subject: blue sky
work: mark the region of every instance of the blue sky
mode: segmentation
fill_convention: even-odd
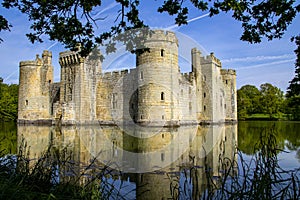
[[[290,42],[290,37],[299,34],[300,17],[298,16],[290,26],[282,39],[271,41],[264,41],[258,44],[251,44],[239,40],[242,33],[241,24],[231,18],[230,14],[222,14],[209,18],[206,13],[200,12],[194,9],[190,10],[189,24],[185,26],[179,27],[174,26],[174,20],[166,14],[160,14],[155,12],[161,1],[147,1],[147,3],[141,5],[140,10],[145,23],[154,28],[159,28],[168,29],[176,32],[180,35],[189,40],[189,44],[197,46],[205,53],[214,52],[215,56],[220,59],[224,68],[231,68],[237,70],[237,89],[246,84],[251,84],[259,87],[260,84],[268,82],[276,86],[285,91],[289,81],[294,77],[294,69],[295,55],[293,51],[295,47],[294,43]],[[58,63],[58,53],[65,50],[61,44],[45,39],[44,43],[31,44],[24,35],[29,32],[29,23],[27,17],[14,10],[8,10],[0,8],[1,14],[8,19],[13,26],[10,32],[1,32],[0,37],[5,40],[0,45],[0,57],[1,61],[0,76],[4,78],[4,83],[18,83],[19,69],[19,62],[23,60],[34,60],[36,54],[41,54],[45,48],[53,52],[53,64],[55,68],[55,80],[59,82],[60,67]],[[93,15],[99,17],[106,17],[106,21],[100,21],[98,26],[100,31],[105,30],[112,24],[120,7],[112,1],[103,1],[103,6]],[[123,64],[122,68],[133,68],[134,59],[130,56],[123,56],[119,62]],[[182,62],[182,71],[188,71],[190,66]],[[185,41],[181,42],[179,40],[179,45],[185,48]],[[128,62],[123,61],[128,59],[132,60]],[[123,66],[126,62],[128,66]],[[114,62],[113,64],[119,65]]]

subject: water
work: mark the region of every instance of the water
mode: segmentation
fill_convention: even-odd
[[[271,129],[276,136],[276,143],[279,148],[286,151],[278,153],[279,164],[285,169],[293,169],[299,167],[300,159],[300,141],[299,137],[300,123],[294,122],[239,122],[239,125],[191,126],[186,126],[175,128],[161,128],[102,126],[70,126],[59,129],[55,127],[41,126],[14,126],[10,124],[3,124],[0,132],[1,142],[0,147],[5,154],[16,154],[18,146],[25,142],[29,148],[29,157],[32,159],[40,157],[50,146],[50,152],[55,152],[62,155],[69,160],[68,165],[63,167],[55,166],[56,175],[55,181],[60,181],[78,174],[84,174],[79,182],[86,183],[101,167],[105,172],[101,182],[104,194],[112,199],[123,197],[127,199],[149,199],[190,198],[197,199],[207,190],[208,184],[207,174],[216,185],[224,167],[230,166],[228,162],[240,163],[240,159],[236,153],[237,146],[242,153],[243,158],[249,161],[258,149],[254,148],[259,139],[262,132],[268,133]],[[234,163],[232,173],[236,172],[238,167]],[[221,166],[220,160],[226,161]],[[92,160],[93,164],[87,169]]]

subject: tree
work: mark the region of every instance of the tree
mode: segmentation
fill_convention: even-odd
[[[287,97],[288,112],[291,114],[291,119],[296,120],[300,120],[300,35],[299,35],[291,39],[294,41],[295,41],[297,47],[294,51],[296,55],[295,70],[295,75],[293,79],[289,82],[290,84],[288,88],[287,89],[286,97]]]
[[[250,114],[259,113],[260,111],[260,102],[259,104],[261,94],[260,93],[260,92],[255,86],[251,85],[244,85],[246,86],[242,86],[237,92],[238,113],[238,118],[240,119],[244,119]]]
[[[260,87],[261,96],[260,101],[264,113],[269,114],[270,118],[273,118],[276,113],[277,115],[280,111],[280,109],[284,100],[283,96],[283,92],[278,88],[277,87],[272,85],[269,83],[264,83],[266,84],[261,84]]]
[[[291,40],[295,41],[296,45],[297,45],[297,49],[294,50],[295,54],[296,54],[295,71],[295,77],[289,82],[290,84],[288,88],[287,87],[287,92],[286,96],[288,97],[292,97],[296,95],[300,95],[300,35],[299,35],[295,37]]]
[[[8,85],[4,83],[0,83],[0,120],[3,121],[12,121],[17,119],[18,107],[18,85],[14,84]]]
[[[93,18],[92,14],[101,9],[102,0],[66,0],[62,1],[50,0],[3,0],[2,5],[6,9],[16,8],[29,17],[32,32],[27,34],[27,36],[31,42],[42,42],[41,36],[48,35],[50,40],[56,40],[62,43],[68,48],[74,49],[78,43],[81,44],[82,56],[86,55],[98,44],[103,45],[105,40],[112,37],[133,29],[142,28],[147,26],[140,17],[140,11],[139,6],[142,1],[138,0],[115,0],[119,5],[120,9],[116,15],[116,20],[109,30],[101,30],[101,34],[95,34],[98,20],[105,20],[105,18]],[[175,17],[175,23],[179,25],[187,24],[187,20],[189,15],[189,9],[195,8],[202,12],[209,12],[210,16],[214,16],[222,12],[231,13],[234,19],[241,22],[243,30],[241,40],[247,41],[251,43],[261,42],[262,38],[265,37],[269,40],[276,38],[281,38],[300,10],[300,5],[293,0],[267,0],[263,1],[251,0],[219,0],[215,1],[199,0],[192,0],[188,1],[180,0],[165,0],[157,10],[160,14],[164,12]],[[129,39],[121,37],[119,39],[127,45],[129,49],[135,49],[135,42]],[[0,30],[9,30],[9,25],[6,19],[0,16]],[[115,51],[115,42],[110,42],[107,47],[111,51]]]

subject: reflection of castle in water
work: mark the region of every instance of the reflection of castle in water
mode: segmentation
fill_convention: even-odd
[[[94,157],[98,156],[96,162],[98,165],[107,165],[124,173],[122,177],[117,177],[124,181],[129,180],[136,189],[136,193],[133,198],[150,199],[167,199],[171,197],[170,185],[176,182],[180,185],[183,180],[189,178],[183,176],[181,172],[185,168],[194,167],[193,173],[188,175],[192,182],[192,194],[193,198],[200,197],[206,186],[206,172],[204,167],[205,163],[210,167],[212,176],[218,176],[220,168],[220,158],[227,157],[231,159],[235,159],[234,154],[237,141],[237,125],[221,125],[217,126],[183,126],[175,128],[166,127],[159,130],[146,128],[141,130],[134,129],[130,132],[120,130],[120,128],[115,126],[94,126],[64,127],[60,130],[56,130],[54,127],[38,126],[18,126],[18,132],[19,138],[24,137],[30,149],[30,157],[38,157],[44,152],[51,143],[56,150],[67,148],[72,154],[72,160],[86,166]],[[139,138],[135,136],[140,136],[148,129],[149,132],[153,132],[152,136],[147,138]]]

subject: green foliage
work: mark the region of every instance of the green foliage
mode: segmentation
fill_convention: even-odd
[[[287,98],[288,109],[287,110],[289,114],[290,112],[290,119],[293,120],[300,120],[300,95],[294,95],[292,96]]]
[[[0,152],[2,152],[4,154],[16,154],[17,152],[17,131],[16,124],[13,122],[4,122],[0,123]]]
[[[19,148],[18,155],[7,157],[5,164],[0,165],[0,199],[46,199],[101,199],[101,194],[99,188],[100,187],[99,180],[104,175],[105,167],[103,171],[100,170],[99,177],[91,178],[88,181],[86,176],[91,166],[89,166],[80,174],[73,174],[76,172],[76,168],[79,163],[74,163],[70,158],[72,157],[66,155],[72,154],[65,149],[60,152],[55,152],[51,147],[46,151],[42,155],[39,159],[35,159],[33,160],[28,157],[29,153],[29,148],[23,141]],[[61,180],[56,177],[68,172],[70,176]],[[86,184],[81,184],[81,179],[87,179]],[[3,157],[2,152],[0,156]]]
[[[3,121],[14,121],[17,119],[18,107],[18,85],[14,84],[9,85],[2,83],[0,83],[0,120]]]
[[[251,85],[246,85],[242,87],[237,91],[238,115],[238,118],[241,119],[245,119],[250,114],[257,113],[260,109],[259,98],[260,100],[260,92],[255,86]]]
[[[290,84],[288,88],[287,89],[287,95],[286,93],[287,101],[287,107],[289,108],[288,110],[291,115],[291,119],[294,120],[300,120],[300,35],[297,36],[293,38],[297,46],[296,50],[294,51],[296,55],[295,70],[295,76],[290,82]]]
[[[242,119],[241,120],[249,118],[249,116],[258,113],[264,113],[269,115],[269,118],[274,118],[275,115],[280,115],[283,110],[284,112],[285,99],[284,101],[283,93],[280,89],[274,86],[269,83],[264,84],[260,85],[260,91],[255,86],[251,85],[246,85],[240,88],[237,92],[238,114],[238,119]]]
[[[48,35],[50,40],[56,40],[64,44],[68,48],[75,49],[77,44],[80,43],[82,47],[81,52],[83,56],[86,55],[98,44],[102,45],[105,40],[130,30],[147,26],[140,17],[140,0],[115,0],[121,9],[115,13],[115,23],[107,30],[101,30],[100,34],[96,34],[95,30],[99,28],[97,24],[98,20],[105,20],[105,18],[94,18],[93,13],[100,11],[102,4],[102,0],[71,0],[57,1],[51,0],[47,1],[35,0],[3,0],[2,5],[6,9],[16,8],[26,15],[32,23],[31,28],[32,32],[27,34],[27,36],[31,42],[42,42],[42,35]],[[277,38],[281,38],[300,10],[300,6],[293,0],[277,0],[257,1],[247,0],[243,1],[235,0],[222,0],[218,1],[194,0],[187,1],[177,0],[164,0],[157,10],[160,14],[164,12],[174,17],[175,23],[179,25],[188,24],[189,9],[196,9],[201,12],[206,11],[212,16],[219,14],[221,12],[231,13],[233,18],[241,23],[244,30],[241,39],[252,43],[261,42],[262,38],[265,37],[270,40]],[[8,30],[8,22],[2,17],[0,25],[0,30]],[[129,40],[122,40],[129,46],[135,45]]]
[[[294,51],[296,55],[295,70],[295,77],[289,82],[290,84],[288,88],[287,87],[287,92],[286,96],[289,97],[295,96],[296,95],[300,95],[300,35],[299,35],[295,37],[291,40],[295,41],[297,47]]]
[[[261,97],[260,100],[261,105],[263,113],[269,114],[270,118],[273,118],[274,115],[279,113],[284,100],[283,96],[283,92],[278,88],[277,87],[272,85],[269,83],[265,83],[260,86]]]

